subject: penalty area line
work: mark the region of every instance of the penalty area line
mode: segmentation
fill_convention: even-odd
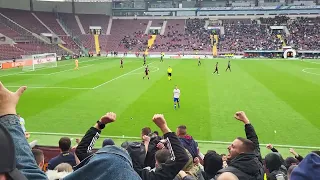
[[[143,66],[138,68],[137,68],[131,71],[121,75],[117,77],[103,83],[92,88],[92,89],[96,89],[100,87],[113,81],[125,76],[131,74],[129,73],[135,72],[135,71],[140,69],[145,67]],[[148,64],[146,65],[149,65],[155,63],[153,62]]]
[[[64,133],[60,133],[42,132],[29,132],[30,134],[39,135],[45,135],[62,136],[78,136],[83,137],[84,135],[85,134],[80,134]],[[288,145],[284,145],[274,144],[272,145],[276,147],[291,148],[308,149],[320,149],[320,147],[306,146]],[[110,136],[100,135],[100,137],[107,138],[124,139],[141,139],[141,137],[120,136]],[[198,140],[194,140],[200,143],[218,144],[230,144],[233,142],[217,141],[212,141]],[[264,147],[268,144],[260,144],[260,146]]]

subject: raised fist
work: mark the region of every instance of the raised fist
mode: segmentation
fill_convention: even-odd
[[[144,135],[142,138],[144,142],[150,142],[150,138],[151,139],[149,136],[145,135]]]
[[[236,112],[234,116],[237,120],[244,122],[245,124],[249,123],[249,121],[244,111],[238,111],[240,112]]]
[[[155,114],[153,117],[153,122],[161,129],[167,126],[166,120],[165,119],[163,115],[164,114]]]
[[[266,148],[270,150],[274,147],[273,146],[272,144],[267,144]]]
[[[116,114],[112,112],[108,112],[107,114],[101,117],[100,122],[104,124],[106,124],[114,122],[116,119]]]

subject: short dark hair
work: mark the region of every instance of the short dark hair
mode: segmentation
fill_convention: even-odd
[[[44,155],[42,150],[38,149],[32,149],[32,152],[38,166],[42,161],[43,163],[44,157]]]
[[[241,141],[243,144],[241,147],[241,151],[246,152],[244,153],[253,152],[255,150],[255,146],[253,142],[250,140],[245,138],[239,137],[236,138]]]
[[[160,149],[162,150],[158,150],[155,155],[155,159],[160,163],[164,163],[170,159],[171,155],[169,150],[167,149]]]
[[[187,127],[184,125],[180,125],[179,127],[178,125],[179,135],[186,135],[187,133]]]
[[[66,137],[62,137],[59,141],[59,147],[61,150],[62,151],[69,151],[71,146],[71,142],[70,138]]]
[[[151,128],[147,127],[144,127],[141,132],[143,136],[144,135],[149,135],[151,132]]]

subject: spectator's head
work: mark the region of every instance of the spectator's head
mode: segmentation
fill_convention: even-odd
[[[282,164],[282,159],[279,153],[273,152],[270,153],[265,156],[265,163],[266,167],[269,171],[271,173],[272,171],[279,170]]]
[[[288,169],[288,170],[287,174],[288,180],[290,180],[290,177],[293,170],[297,167],[299,166],[297,165],[291,165]]]
[[[177,136],[183,136],[187,135],[187,127],[185,125],[181,125],[177,128],[176,132]]]
[[[67,163],[62,163],[58,165],[53,169],[59,172],[73,172],[73,169],[71,165]]]
[[[159,136],[159,132],[158,131],[154,131],[153,134],[157,136]]]
[[[63,153],[64,152],[69,151],[71,147],[71,142],[70,138],[66,137],[62,137],[59,141],[59,147]]]
[[[290,166],[299,164],[299,162],[296,158],[292,157],[289,157],[285,159],[285,165],[287,169],[290,167]]]
[[[227,157],[226,154],[221,154],[222,160],[223,161],[227,161]]]
[[[32,149],[32,152],[36,161],[37,164],[40,169],[43,169],[44,163],[44,155],[42,150],[38,149]]]
[[[219,155],[214,151],[208,151],[204,158],[204,170],[209,177],[214,177],[220,169],[222,169],[223,166],[223,162],[221,156]]]
[[[239,180],[237,176],[230,172],[225,172],[221,174],[217,179],[218,180]]]
[[[231,145],[228,146],[229,155],[228,153],[227,158],[229,160],[231,160],[237,156],[243,153],[247,153],[252,152],[254,151],[255,147],[254,143],[250,140],[246,139],[247,138],[238,137],[233,141]]]
[[[152,131],[151,132],[151,128],[147,127],[146,127],[142,129],[141,132],[141,136],[142,138],[145,134],[146,136],[150,135]]]
[[[115,145],[114,141],[111,139],[104,139],[102,146],[103,147],[109,145]]]
[[[16,160],[14,144],[11,136],[7,129],[0,124],[0,147],[1,151],[0,156],[0,179],[3,180],[27,180],[27,179],[16,167]]]
[[[167,149],[160,149],[162,150],[158,150],[155,155],[156,163],[156,168],[160,167],[161,165],[162,164],[169,160],[171,156],[170,151]]]
[[[299,163],[298,167],[294,168],[294,169],[291,174],[290,179],[293,180],[306,180],[315,179],[319,179],[320,169],[320,156],[314,153],[310,153]]]

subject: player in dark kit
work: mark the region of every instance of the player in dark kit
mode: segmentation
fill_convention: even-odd
[[[143,54],[144,62],[143,66],[147,65],[146,64],[146,56],[147,55]]]
[[[216,64],[215,71],[214,70],[213,74],[217,72],[218,76],[219,74],[218,65],[218,61]]]
[[[123,68],[123,58],[121,58],[120,63],[120,68]]]
[[[162,51],[161,54],[160,62],[163,62],[164,53]]]
[[[231,63],[232,62],[228,61],[228,66],[226,70],[227,71],[229,69],[231,73]]]
[[[199,58],[198,56],[198,66],[201,66],[200,56]]]
[[[149,76],[149,71],[148,66],[146,66],[145,71],[145,77],[144,75],[143,79],[146,77],[148,77],[148,81],[150,79]]]

